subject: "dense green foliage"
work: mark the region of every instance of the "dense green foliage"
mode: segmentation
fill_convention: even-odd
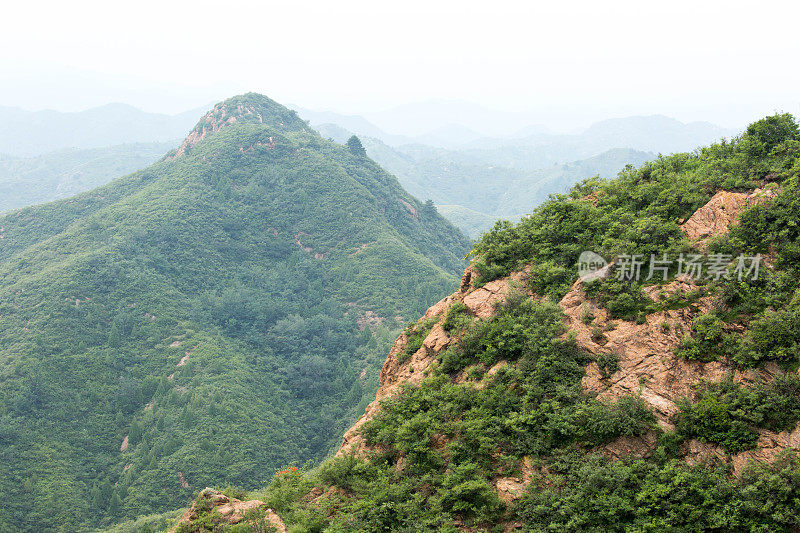
[[[379,416],[365,427],[365,436],[377,451],[365,458],[337,457],[308,472],[279,475],[257,496],[279,512],[295,531],[456,531],[454,523],[484,531],[500,531],[503,523],[518,522],[528,531],[663,531],[667,530],[792,531],[800,515],[800,465],[796,456],[787,455],[772,465],[749,466],[739,477],[731,476],[728,467],[711,464],[690,466],[675,457],[680,440],[693,437],[721,444],[733,452],[752,446],[755,426],[781,431],[800,420],[800,379],[789,375],[750,390],[725,382],[707,386],[696,403],[686,402],[679,417],[677,433],[662,434],[656,450],[648,459],[612,461],[592,453],[591,448],[622,436],[636,436],[655,429],[654,418],[640,398],[629,395],[610,405],[598,402],[581,392],[580,381],[587,358],[568,340],[562,340],[556,307],[517,296],[494,318],[462,327],[462,342],[473,334],[483,342],[467,362],[494,361],[497,350],[513,347],[506,354],[516,365],[505,364],[491,377],[480,374],[460,384],[447,377],[444,364],[418,386],[408,386],[401,395],[385,403]],[[532,468],[532,481],[523,497],[508,505],[498,498],[493,483],[500,476],[520,476],[520,467]],[[512,316],[522,327],[496,335]],[[324,496],[312,502],[305,495],[315,487]],[[453,347],[444,352],[445,361]]]
[[[608,461],[601,458],[572,453],[555,459],[547,465],[552,473],[524,497],[517,510],[519,518],[525,525],[525,531],[537,532],[554,531],[611,531],[654,532],[671,531],[788,532],[796,529],[800,492],[800,460],[795,456],[788,456],[772,465],[751,466],[739,478],[731,477],[727,469],[710,466],[688,466],[682,461]]]
[[[756,428],[764,428],[777,432],[790,429],[800,420],[800,379],[795,373],[778,377],[768,384],[761,384],[752,388],[744,388],[730,381],[707,384],[695,402],[685,401],[680,405],[681,411],[677,417],[677,431],[682,438],[695,438],[720,445],[730,454],[755,447],[758,436]]]
[[[290,111],[264,97],[250,94],[221,103],[216,113],[238,120],[201,141],[179,158],[166,160],[74,199],[8,213],[0,221],[0,492],[4,494],[0,530],[73,531],[180,506],[201,487],[222,483],[256,487],[282,465],[294,459],[322,459],[372,397],[381,360],[402,324],[452,289],[462,268],[468,241],[446,221],[402,190],[395,179],[372,162],[320,137]]]
[[[688,360],[712,360],[719,354],[723,338],[725,323],[713,312],[698,316],[693,322],[691,335],[688,335],[682,339],[680,347],[676,352],[678,356]]]
[[[329,531],[449,530],[457,519],[476,527],[492,527],[510,512],[497,496],[491,483],[493,476],[515,474],[523,457],[548,455],[556,450],[597,446],[622,435],[637,436],[654,426],[654,418],[639,398],[629,397],[607,406],[581,393],[580,380],[588,357],[569,340],[561,340],[562,316],[557,307],[518,295],[510,299],[496,317],[464,325],[461,345],[469,344],[470,348],[454,347],[442,353],[443,364],[418,386],[408,386],[401,395],[384,404],[381,413],[364,429],[367,442],[381,450],[365,461],[347,456],[324,463],[306,483],[333,484],[353,494],[328,502],[336,511],[333,516],[302,501],[292,501],[298,492],[287,493],[287,480],[278,476],[262,495],[290,520],[314,531],[313,522]],[[455,372],[467,364],[489,366],[501,359],[518,364],[504,363],[492,376],[472,375],[465,383],[454,382],[446,372]],[[459,367],[445,367],[452,351],[457,351]]]
[[[577,278],[576,265],[580,252],[589,249],[609,259],[639,254],[644,258],[639,282],[612,278],[587,285],[587,293],[616,319],[637,320],[659,309],[687,306],[703,294],[717,294],[725,308],[720,313],[698,318],[679,352],[688,359],[710,360],[720,355],[729,355],[743,365],[753,365],[767,359],[790,363],[797,361],[800,315],[796,297],[800,236],[797,221],[800,198],[800,135],[792,115],[776,115],[755,123],[739,138],[702,148],[693,153],[661,157],[637,169],[629,168],[612,181],[591,179],[577,185],[568,195],[557,195],[516,225],[500,222],[477,243],[473,251],[483,281],[494,279],[527,264],[533,264],[531,289],[558,300]],[[775,190],[777,195],[770,203],[754,205],[745,211],[729,234],[715,238],[708,250],[708,254],[768,254],[774,250],[773,268],[761,267],[758,279],[737,279],[732,263],[725,278],[716,279],[700,278],[698,293],[656,303],[641,292],[642,286],[662,282],[663,276],[658,272],[648,281],[652,258],[673,257],[697,252],[678,226],[718,190],[749,190],[759,188]],[[737,323],[749,328],[744,338],[728,336],[725,325]],[[677,274],[677,263],[671,263],[670,277]]]

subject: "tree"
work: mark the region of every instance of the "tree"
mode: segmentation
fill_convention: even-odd
[[[753,158],[763,157],[769,154],[772,149],[781,143],[793,139],[800,139],[800,128],[792,115],[788,113],[784,113],[767,117],[749,125],[743,139],[746,153]]]
[[[360,140],[357,136],[353,135],[348,140],[346,144],[349,149],[351,153],[359,157],[366,157],[366,151],[363,146]]]
[[[437,212],[436,206],[432,200],[428,199],[424,204],[422,210],[422,211],[425,215],[432,216],[436,214]]]

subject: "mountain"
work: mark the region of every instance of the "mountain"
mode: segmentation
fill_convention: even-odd
[[[577,183],[584,179],[597,176],[603,179],[613,178],[628,166],[639,166],[656,157],[653,153],[643,152],[630,149],[616,148],[586,159],[541,169],[527,173],[525,178],[512,183],[498,200],[499,211],[506,216],[522,215],[531,210],[531,206],[537,206],[546,201],[550,195],[566,193]]]
[[[0,212],[69,197],[105,184],[116,178],[143,168],[157,161],[168,151],[179,145],[180,140],[169,142],[128,144],[83,150],[65,150],[27,158],[16,158],[10,157],[0,158]]]
[[[725,129],[708,123],[696,122],[686,124],[664,116],[655,115],[651,116],[637,116],[606,120],[594,124],[579,134],[537,134],[526,137],[507,138],[503,137],[483,138],[461,146],[459,150],[469,161],[530,170],[557,164],[589,158],[609,150],[620,148],[665,154],[691,151],[700,146],[738,135],[740,131]]]
[[[552,198],[518,223],[496,227],[477,243],[459,290],[432,306],[395,341],[382,368],[377,396],[345,436],[337,454],[317,467],[287,469],[277,473],[263,489],[250,493],[204,489],[179,521],[181,531],[204,531],[240,520],[239,528],[313,531],[796,531],[800,525],[800,376],[800,289],[796,257],[800,244],[800,128],[790,115],[775,115],[752,124],[739,140],[707,146],[695,153],[661,157],[610,180],[581,183],[567,195]],[[643,256],[642,274],[656,266],[656,278],[629,275],[630,258]],[[681,270],[676,261],[698,253],[702,272]],[[758,276],[751,267],[763,260]]]
[[[447,218],[468,235],[476,237],[491,227],[495,220],[503,218],[516,220],[547,199],[550,194],[562,193],[582,179],[597,175],[604,178],[613,177],[627,165],[639,165],[661,153],[684,152],[735,133],[710,124],[697,122],[685,124],[671,118],[656,115],[645,117],[629,117],[598,122],[580,134],[570,135],[553,135],[531,128],[532,135],[490,138],[477,138],[477,134],[456,124],[425,136],[416,137],[413,142],[400,145],[391,145],[376,137],[366,136],[361,138],[370,157],[397,176],[403,187],[419,198],[433,200],[438,206],[447,205]],[[343,144],[352,133],[339,123],[319,125],[323,135]]]
[[[471,102],[448,100],[432,100],[405,104],[383,111],[365,113],[364,117],[372,123],[385,130],[408,136],[415,137],[446,126],[455,124],[462,128],[479,132],[482,136],[502,135],[528,127],[530,123],[530,116],[526,113],[494,110]]]
[[[307,121],[324,136],[330,136],[322,130],[334,126],[340,129],[350,132],[347,137],[354,134],[361,136],[367,136],[379,139],[383,142],[392,145],[399,145],[413,142],[412,138],[406,136],[389,134],[379,128],[360,115],[346,115],[338,113],[326,111],[314,111],[302,108],[298,108],[298,113],[303,119]],[[337,142],[343,143],[346,139],[337,139]]]
[[[440,214],[455,225],[466,235],[474,239],[478,238],[486,231],[492,227],[499,218],[494,216],[483,213],[458,205],[449,205],[445,204],[436,206]]]
[[[80,112],[66,113],[49,110],[32,112],[16,108],[0,107],[0,154],[21,157],[29,157],[66,149],[88,149],[133,143],[169,142],[184,137],[207,108],[192,110],[174,116],[145,112],[125,104],[109,104]]]
[[[698,122],[684,123],[662,115],[636,116],[602,121],[594,124],[581,134],[581,138],[587,143],[606,147],[611,146],[663,153],[665,154],[690,151],[707,143],[717,141],[724,137],[731,137],[738,132],[719,127],[707,122]]]
[[[373,394],[382,353],[405,322],[453,288],[469,241],[442,217],[402,189],[397,180],[371,160],[321,137],[293,112],[262,95],[246,94],[219,103],[197,123],[181,146],[151,166],[73,198],[0,215],[0,491],[0,531],[83,531],[125,518],[178,507],[203,486],[218,483],[254,488],[288,461],[322,460]]]
[[[455,148],[459,146],[481,138],[481,134],[462,125],[450,123],[434,129],[416,137],[415,142],[438,147],[449,148]]]
[[[613,177],[628,164],[639,165],[652,158],[655,154],[626,149],[613,149],[587,159],[534,170],[522,170],[489,164],[468,162],[468,151],[453,152],[439,150],[420,145],[409,145],[399,148],[391,148],[376,140],[367,138],[363,140],[368,154],[385,168],[396,175],[403,187],[419,198],[430,199],[439,206],[451,206],[442,212],[447,218],[468,235],[475,237],[486,231],[500,218],[517,219],[547,199],[550,194],[562,193],[584,178],[598,175],[603,178]]]

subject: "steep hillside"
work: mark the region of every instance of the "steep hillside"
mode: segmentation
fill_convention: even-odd
[[[171,142],[155,143],[127,144],[84,150],[65,150],[27,158],[0,158],[0,212],[48,202],[78,194],[106,184],[114,179],[143,168],[157,161],[168,151],[180,144],[178,140]]]
[[[217,105],[195,127],[180,148],[148,168],[71,199],[12,212],[0,218],[0,493],[0,531],[80,531],[127,517],[175,508],[206,485],[217,483],[256,487],[289,460],[321,459],[373,395],[379,360],[399,327],[454,287],[469,241],[439,215],[404,191],[393,177],[369,159],[321,138],[291,111],[263,96],[248,93]]]
[[[434,305],[396,340],[383,367],[376,398],[346,436],[337,456],[311,471],[289,469],[276,475],[267,488],[254,494],[254,509],[271,509],[289,529],[323,531],[794,531],[800,526],[800,358],[800,304],[796,256],[800,245],[800,130],[790,115],[777,115],[752,124],[741,138],[687,154],[663,157],[610,181],[588,180],[543,205],[516,225],[499,224],[474,247],[475,260],[463,277],[460,290]],[[218,517],[199,500],[193,508],[197,518],[179,523],[179,531],[205,531],[200,522]],[[628,276],[631,257],[643,256],[642,277]],[[686,270],[691,258],[705,268],[701,275]],[[240,527],[251,527],[265,515],[259,510]],[[759,253],[759,275],[750,268]],[[587,255],[592,250],[610,262]]]

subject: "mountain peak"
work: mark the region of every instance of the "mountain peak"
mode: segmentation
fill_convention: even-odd
[[[232,97],[217,104],[207,113],[200,120],[186,138],[173,158],[181,156],[189,149],[210,135],[236,123],[253,124],[260,124],[286,131],[302,131],[308,126],[295,112],[278,103],[264,95],[251,92],[245,94]]]

